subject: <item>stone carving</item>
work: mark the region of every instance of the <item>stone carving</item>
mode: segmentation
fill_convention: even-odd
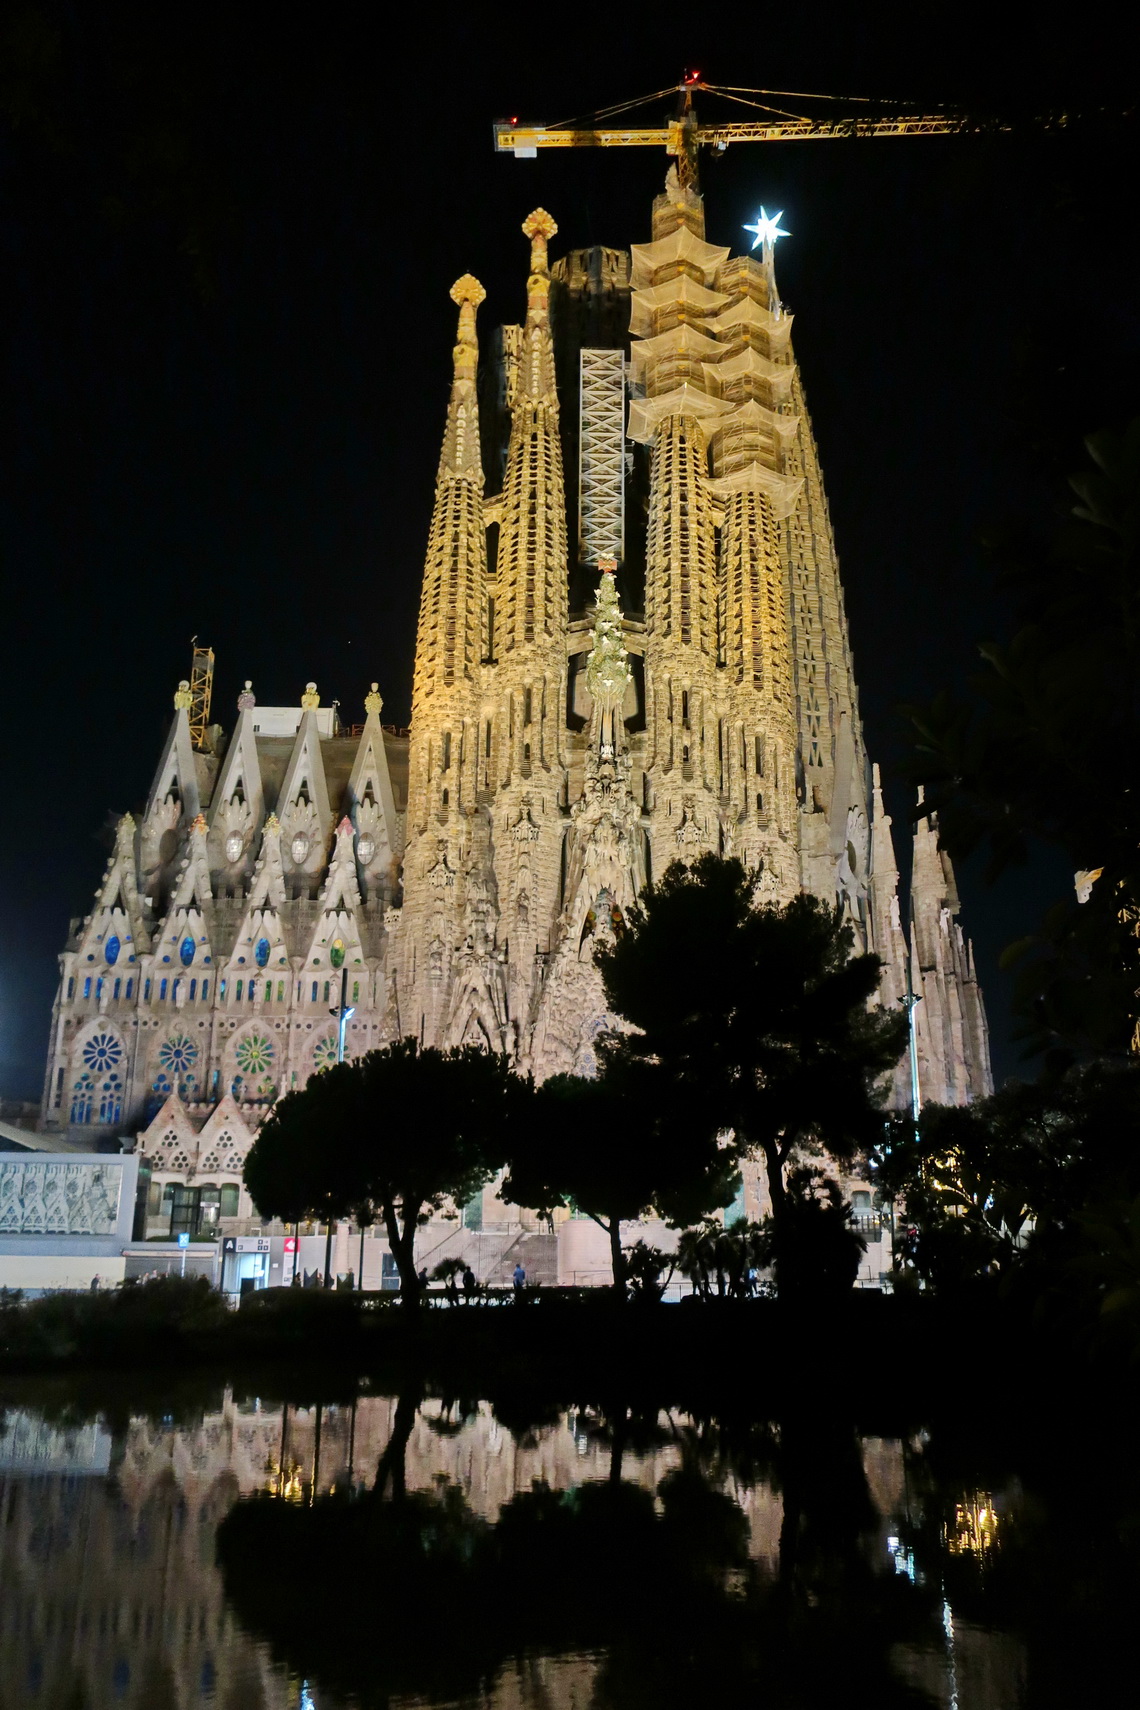
[[[0,1161],[0,1234],[55,1234],[112,1235],[115,1231],[122,1185],[123,1165],[111,1162],[97,1164],[67,1163],[17,1159]]]

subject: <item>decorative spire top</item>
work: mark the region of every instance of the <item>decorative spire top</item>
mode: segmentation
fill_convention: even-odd
[[[252,691],[252,683],[248,678],[244,683],[243,692],[238,696],[237,703],[238,711],[245,711],[253,709],[256,705],[256,698]]]
[[[364,704],[367,715],[378,717],[382,709],[383,703],[378,687],[378,683],[372,682],[369,692],[364,699]]]
[[[173,704],[176,711],[189,711],[193,705],[193,700],[188,679],[182,679],[173,697]]]
[[[522,224],[522,232],[531,239],[531,273],[548,273],[547,243],[557,233],[558,227],[551,215],[541,208],[536,208]]]
[[[338,824],[336,828],[336,835],[338,838],[347,837],[352,838],[355,834],[355,829],[351,820],[346,814]]]
[[[190,828],[193,835],[205,837],[208,833],[208,823],[205,813],[199,812],[195,817]]]
[[[278,835],[280,832],[280,823],[275,813],[271,812],[266,819],[263,830],[263,834],[267,836],[272,835]]]
[[[301,696],[301,707],[308,711],[316,710],[320,705],[320,697],[315,682],[311,681],[306,684],[305,692]]]
[[[485,300],[486,292],[481,283],[470,274],[465,274],[453,284],[449,294],[460,310],[457,343],[454,350],[455,379],[474,381],[477,367],[477,346],[475,324],[476,309]]]
[[[621,705],[632,676],[622,638],[622,616],[613,572],[617,567],[613,559],[599,559],[599,567],[602,572],[596,596],[593,645],[586,664],[586,684],[597,708],[604,714],[612,713]]]

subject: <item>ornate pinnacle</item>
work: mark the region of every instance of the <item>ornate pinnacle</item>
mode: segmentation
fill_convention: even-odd
[[[382,709],[383,701],[378,689],[378,683],[372,682],[370,692],[364,697],[364,705],[367,714],[378,716]]]
[[[275,813],[271,812],[267,817],[263,830],[263,835],[267,836],[280,834],[280,823]]]
[[[459,305],[469,304],[476,308],[485,300],[486,292],[481,283],[472,275],[468,273],[460,277],[452,286],[449,293],[453,301]]]
[[[316,710],[320,704],[320,697],[315,682],[311,681],[306,684],[305,692],[301,695],[301,707],[306,710]]]
[[[238,696],[237,705],[239,711],[251,710],[256,704],[256,699],[252,691],[252,681],[247,679],[244,683],[243,692]]]
[[[193,700],[188,679],[182,679],[173,697],[173,703],[175,710],[184,710],[188,711],[192,708]]]
[[[558,227],[552,216],[540,207],[533,211],[522,224],[522,232],[531,239],[531,273],[546,273],[548,269],[547,248],[548,240],[557,233]]]
[[[627,651],[623,645],[621,612],[613,574],[607,568],[603,568],[595,603],[593,644],[586,664],[586,685],[599,709],[608,712],[620,706],[631,678]],[[614,561],[600,560],[603,566]]]
[[[206,836],[208,832],[208,823],[205,814],[200,812],[193,821],[190,829],[193,835]]]

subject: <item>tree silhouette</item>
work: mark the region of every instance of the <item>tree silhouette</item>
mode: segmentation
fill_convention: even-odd
[[[610,1007],[639,1031],[612,1036],[603,1047],[613,1058],[636,1061],[645,1070],[640,1084],[662,1132],[688,1129],[708,1144],[731,1131],[738,1155],[760,1154],[765,1164],[772,1209],[772,1234],[778,1286],[786,1292],[796,1267],[788,1250],[795,1213],[787,1191],[786,1172],[796,1153],[821,1146],[838,1161],[849,1161],[879,1138],[882,1122],[875,1082],[896,1065],[907,1038],[905,1016],[873,1007],[881,964],[874,955],[852,955],[853,937],[837,911],[802,893],[784,907],[754,903],[754,879],[738,861],[708,854],[688,869],[674,862],[658,885],[647,887],[622,936],[597,957]]]
[[[500,1163],[513,1098],[523,1097],[527,1085],[511,1075],[506,1059],[470,1047],[447,1051],[423,1049],[410,1037],[314,1076],[303,1090],[282,1098],[257,1136],[246,1161],[245,1181],[260,1213],[293,1219],[324,1204],[335,1217],[352,1214],[383,1222],[400,1277],[402,1300],[415,1307],[421,1294],[414,1258],[416,1228],[448,1203],[464,1204],[492,1178]]]

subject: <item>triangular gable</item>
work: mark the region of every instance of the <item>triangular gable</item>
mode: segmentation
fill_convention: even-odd
[[[303,714],[292,753],[277,803],[277,812],[281,818],[303,792],[316,811],[322,835],[327,835],[332,816],[320,742],[320,735],[316,713],[307,709]]]
[[[251,903],[247,908],[228,959],[228,973],[236,977],[248,976],[253,981],[261,977],[288,981],[291,977],[289,962],[289,947],[281,917],[273,906],[257,906]],[[258,963],[257,946],[264,939],[269,947],[265,964]]]
[[[353,847],[354,827],[346,815],[337,826],[335,846],[330,862],[327,876],[319,894],[319,902],[325,910],[332,910],[341,907],[354,911],[361,902]]]
[[[207,829],[204,815],[198,815],[192,827],[187,856],[175,888],[170,906],[161,927],[154,936],[155,972],[167,973],[177,979],[187,976],[210,976],[212,971],[213,901],[206,852]],[[194,953],[183,958],[183,946],[188,939],[193,941]]]
[[[184,707],[178,707],[154,778],[145,814],[148,819],[169,796],[177,792],[184,812],[191,820],[200,810],[200,798],[194,752],[190,732],[188,712]]]
[[[280,909],[286,900],[286,894],[281,851],[281,828],[275,814],[270,814],[263,829],[260,855],[255,867],[248,900],[249,909]]]
[[[211,826],[215,823],[220,808],[238,794],[250,808],[254,826],[260,824],[264,805],[264,792],[254,730],[255,709],[243,708],[239,715],[232,738],[227,748],[213,793],[210,820]]]
[[[358,830],[361,828],[360,807],[371,799],[379,810],[390,853],[396,854],[399,848],[399,823],[387,760],[383,734],[378,712],[370,710],[364,726],[349,782],[347,796],[347,810]]]
[[[240,1145],[243,1155],[252,1143],[256,1130],[249,1125],[231,1094],[227,1092],[222,1097],[204,1125],[198,1138],[203,1158],[224,1134],[230,1134]]]
[[[196,1147],[199,1139],[185,1108],[176,1092],[171,1092],[150,1122],[138,1135],[138,1148],[141,1155],[152,1156],[160,1149],[165,1149],[166,1136],[172,1135],[183,1145]]]
[[[95,893],[95,905],[80,938],[81,963],[89,955],[97,959],[104,957],[111,938],[118,939],[118,952],[111,966],[134,970],[139,956],[148,950],[150,942],[139,901],[135,867],[134,839],[136,827],[132,815],[126,814],[120,820],[116,829],[116,848],[102,881]]]

